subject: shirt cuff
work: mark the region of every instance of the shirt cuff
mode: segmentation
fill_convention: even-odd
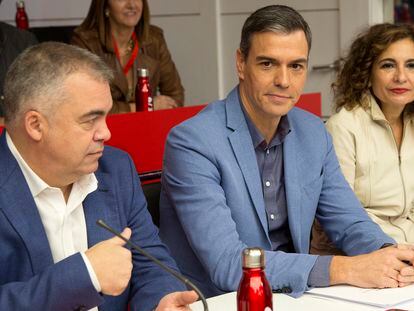
[[[97,292],[101,292],[101,287],[99,281],[91,264],[84,252],[80,252],[81,255],[84,261],[86,266],[91,280]]]
[[[308,280],[308,285],[311,287],[325,287],[330,285],[330,266],[333,256],[318,256],[318,257],[309,275]]]
[[[380,248],[381,249],[391,246],[392,246],[396,245],[392,243],[387,243],[383,244]]]

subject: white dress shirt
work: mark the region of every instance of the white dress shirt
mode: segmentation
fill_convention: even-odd
[[[99,292],[101,291],[99,282],[91,264],[84,252],[88,249],[86,224],[82,202],[88,194],[96,190],[98,182],[93,173],[84,176],[74,183],[67,202],[65,200],[63,193],[60,188],[52,187],[43,181],[29,166],[24,160],[16,148],[9,135],[6,131],[6,138],[7,144],[11,152],[16,159],[22,171],[38,209],[48,240],[54,262],[54,264],[80,251],[95,289]],[[91,310],[98,311],[97,307]]]

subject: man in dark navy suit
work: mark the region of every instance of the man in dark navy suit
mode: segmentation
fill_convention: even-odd
[[[197,299],[197,293],[185,291],[185,287],[174,278],[137,252],[126,249],[122,240],[96,226],[96,220],[102,219],[173,269],[178,268],[159,238],[157,229],[152,222],[133,162],[127,154],[114,148],[104,147],[104,142],[111,137],[105,119],[112,106],[109,82],[113,75],[100,58],[83,49],[61,43],[48,42],[34,46],[24,51],[11,66],[6,76],[4,109],[6,129],[0,139],[0,310],[90,310],[126,310],[129,302],[132,310],[186,310],[188,304]]]

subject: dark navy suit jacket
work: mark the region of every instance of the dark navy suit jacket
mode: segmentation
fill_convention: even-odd
[[[127,310],[127,305],[130,301],[132,310],[151,310],[163,296],[170,292],[186,289],[180,283],[153,263],[137,253],[133,252],[133,272],[129,286],[122,295],[115,297],[101,295],[95,290],[81,255],[77,253],[59,262],[54,264],[47,238],[39,213],[20,167],[7,146],[4,131],[0,139],[0,310],[85,310],[99,304],[99,310],[116,311]],[[133,162],[126,153],[111,147],[105,147],[104,156],[100,159],[99,168],[95,173],[98,181],[98,189],[87,196],[83,203],[88,235],[88,248],[113,236],[95,224],[98,219],[102,219],[121,232],[126,225],[132,229],[132,240],[169,266],[177,270],[176,265],[165,246],[159,239],[157,228],[153,225]]]

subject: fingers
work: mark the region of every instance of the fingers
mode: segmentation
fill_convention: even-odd
[[[188,305],[196,301],[198,297],[197,293],[193,291],[185,291],[183,292],[176,292],[168,294],[161,299],[156,309],[156,311],[179,310],[189,310]]]
[[[410,285],[414,283],[414,268],[412,264],[414,260],[414,256],[412,255],[414,248],[414,246],[409,244],[398,244],[397,247],[398,251],[397,252],[397,258],[402,261],[399,267],[399,272],[397,278],[399,288],[400,287],[404,287]]]
[[[392,278],[387,278],[384,282],[382,286],[378,286],[378,288],[397,288],[399,286],[399,282],[396,280]]]
[[[125,242],[121,239],[116,237],[103,241],[93,246],[85,252],[85,254],[89,260],[101,286],[101,292],[104,294],[114,296],[120,295],[128,285],[131,275],[133,266],[132,261],[132,256],[131,251],[124,247]],[[124,237],[129,239],[131,235],[131,230],[126,227],[122,233]]]
[[[401,269],[400,271],[397,279],[399,283],[399,287],[403,287],[411,284],[414,283],[414,267],[410,265],[407,265],[407,266]]]
[[[177,294],[176,301],[178,305],[186,305],[190,304],[194,302],[198,299],[198,296],[196,292],[194,291],[186,291],[182,292],[178,292]]]
[[[397,247],[392,250],[395,257],[398,261],[398,263],[394,265],[395,268],[400,271],[401,270],[405,267],[409,266],[410,264],[411,266],[414,261],[414,252],[412,248],[410,246],[406,245],[398,245]]]
[[[397,248],[400,249],[410,250],[414,250],[414,245],[408,244],[397,244]]]
[[[116,236],[112,238],[107,241],[115,245],[119,245],[122,246],[126,244],[126,242],[118,237]],[[129,240],[131,236],[132,232],[130,228],[126,227],[122,232],[121,234],[125,239]]]
[[[178,105],[174,99],[168,96],[164,95],[159,95],[154,98],[154,109],[156,110],[169,109],[178,107]]]

